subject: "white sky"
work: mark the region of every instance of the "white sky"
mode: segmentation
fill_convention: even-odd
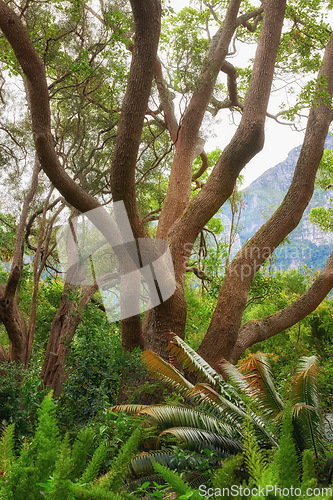
[[[273,119],[267,117],[265,129],[265,144],[263,150],[252,159],[245,168],[242,173],[244,177],[243,187],[246,187],[266,170],[285,160],[290,150],[302,143],[304,136],[304,132],[299,132],[292,130],[289,126],[276,123]],[[218,147],[222,149],[227,145],[235,132],[236,126],[231,124],[227,113],[222,114],[221,111],[218,116],[220,122],[216,127],[214,131],[214,137],[207,141],[205,148],[208,152]],[[284,91],[276,92],[269,105],[268,110],[271,114],[275,114],[278,110],[279,103],[283,101],[286,102],[286,96]],[[190,0],[169,0],[174,9],[177,11],[190,4]],[[237,65],[234,58],[232,62]],[[250,53],[249,57],[253,56]]]

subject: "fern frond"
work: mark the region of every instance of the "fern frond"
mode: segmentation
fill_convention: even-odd
[[[260,484],[260,479],[267,468],[267,462],[262,450],[256,438],[253,427],[253,424],[246,420],[244,424],[244,440],[243,444],[244,448],[244,461],[247,469],[251,477],[257,486]]]
[[[190,486],[182,480],[180,476],[176,473],[160,463],[154,462],[153,466],[156,472],[157,473],[162,476],[165,481],[169,484],[178,496],[187,495],[191,492]]]
[[[0,474],[3,475],[9,472],[10,468],[15,459],[14,450],[14,440],[15,424],[13,423],[3,428],[2,434],[0,442]]]
[[[111,469],[108,473],[99,480],[99,484],[106,488],[115,492],[118,491],[123,481],[125,475],[128,470],[129,463],[138,448],[141,437],[141,429],[136,428],[130,437],[122,446],[119,452],[117,457],[113,460],[112,464]]]
[[[106,448],[104,443],[101,443],[97,448],[82,475],[79,482],[81,484],[92,483],[97,477],[103,462],[106,457]]]
[[[88,427],[81,430],[78,435],[73,445],[72,452],[72,459],[73,463],[72,478],[77,479],[82,472],[87,460],[90,451],[92,446],[94,437],[94,430]]]

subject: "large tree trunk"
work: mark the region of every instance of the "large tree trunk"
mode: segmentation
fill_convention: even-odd
[[[9,340],[9,347],[8,358],[2,348],[0,355],[1,360],[5,357],[9,361],[13,361],[24,364],[26,360],[27,348],[27,327],[23,316],[15,300],[16,299],[9,299],[4,286],[0,284],[0,317],[6,329]],[[18,268],[16,273],[20,275]]]
[[[177,183],[177,175],[186,180],[187,184],[191,182],[191,172],[190,168],[196,142],[192,140],[197,137],[196,127],[198,115],[194,113],[190,104],[187,111],[192,118],[193,122],[184,120],[177,141],[177,149],[184,142],[193,145],[188,150],[188,162],[176,155],[171,173],[172,179],[174,167],[177,174],[173,183],[169,184],[167,199],[162,211],[158,232],[159,237],[165,237],[168,231],[168,239],[173,259],[179,296],[174,298],[176,305],[185,304],[185,299],[179,297],[183,291],[186,265],[194,242],[202,229],[232,193],[238,176],[247,163],[262,149],[264,142],[264,127],[267,107],[274,71],[276,55],[279,44],[285,9],[285,0],[280,0],[276,3],[268,2],[265,6],[264,20],[260,35],[250,86],[244,103],[242,120],[231,142],[225,149],[216,164],[210,177],[197,196],[188,203],[185,211],[181,212],[185,207],[175,200],[185,194],[189,190]],[[173,330],[176,324],[182,338],[184,334],[186,310],[180,311],[179,306],[171,316],[168,309],[160,308],[149,313],[145,326],[154,325],[155,328],[162,324],[164,330]],[[204,73],[202,82],[199,86],[198,94],[194,93],[195,107],[201,108],[202,102],[206,110],[213,88],[210,81],[205,81],[208,74]],[[213,72],[213,78],[217,76],[218,72],[222,67],[225,55],[225,44],[229,38],[223,35],[223,31],[211,60],[216,73]],[[231,2],[228,21],[225,25],[229,37],[236,25],[237,5]],[[163,341],[163,332],[155,331],[156,339],[153,343],[155,351],[163,352],[163,357],[167,358],[167,353],[156,344]],[[145,337],[148,347],[152,348],[152,337],[145,328]],[[181,139],[183,126],[186,131],[185,139]],[[182,164],[185,172],[177,172]],[[194,123],[194,131],[191,136],[191,123]]]
[[[167,360],[168,357],[167,347],[169,342],[167,333],[175,332],[179,337],[184,338],[184,334],[186,318],[186,303],[183,286],[177,285],[175,293],[166,301],[162,303],[157,307],[147,312],[144,319],[143,326],[143,330],[145,334],[145,348],[151,350]]]

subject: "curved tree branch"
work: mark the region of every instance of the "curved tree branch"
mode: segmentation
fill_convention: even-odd
[[[257,343],[265,340],[293,326],[315,310],[333,288],[333,252],[327,262],[322,272],[307,291],[295,301],[291,304],[278,312],[267,317],[245,323],[240,329],[237,341],[232,351],[230,358],[231,363],[235,363],[247,348]]]
[[[216,80],[228,51],[229,45],[236,28],[236,20],[241,0],[230,0],[223,26],[216,37],[212,38],[211,47],[203,73],[183,117],[179,132],[174,159],[169,180],[168,188],[158,227],[157,237],[165,239],[171,227],[175,221],[182,213],[188,204],[191,193],[192,163],[194,159],[202,150],[198,151],[199,131],[203,118],[212,95]]]
[[[249,88],[244,102],[241,122],[234,136],[229,144],[224,150],[213,169],[208,180],[196,197],[192,199],[187,208],[172,228],[169,235],[171,246],[179,246],[179,241],[185,241],[193,244],[201,229],[211,218],[229,197],[233,191],[238,175],[247,163],[262,149],[264,142],[264,127],[267,108],[274,71],[276,56],[279,45],[285,10],[285,0],[265,3],[265,11],[263,23],[259,37],[258,46]],[[175,263],[176,274],[181,275],[183,266],[184,254]]]

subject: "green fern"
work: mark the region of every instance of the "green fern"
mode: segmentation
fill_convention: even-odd
[[[55,465],[55,469],[52,478],[50,491],[48,497],[50,500],[67,499],[70,492],[70,478],[72,474],[73,466],[73,461],[70,447],[68,434],[67,433],[61,445],[59,457]]]
[[[249,473],[255,485],[260,485],[260,479],[264,473],[267,467],[267,461],[262,449],[259,445],[256,439],[252,423],[248,419],[244,423],[244,440],[243,444],[244,448],[244,462]]]
[[[304,492],[306,492],[308,488],[315,488],[317,485],[317,481],[315,471],[315,465],[314,454],[312,450],[308,449],[303,451],[302,458],[302,481],[301,485]]]
[[[25,443],[18,458],[13,465],[8,480],[8,487],[11,491],[14,499],[36,500],[42,497],[40,492],[41,488],[38,484],[43,484],[47,483],[49,478],[54,470],[59,454],[61,442],[54,413],[55,413],[55,406],[52,397],[51,391],[44,399],[39,410],[38,425],[33,439],[31,443]]]
[[[124,500],[124,496],[123,496],[112,491],[105,490],[103,486],[98,485],[84,486],[77,484],[70,484],[71,498],[89,500]]]
[[[14,423],[4,427],[0,442],[0,476],[8,473],[12,464],[15,460],[14,447],[14,439],[15,425]]]
[[[175,472],[171,470],[167,467],[160,464],[155,461],[153,465],[156,472],[170,485],[180,499],[184,494],[184,498],[190,498],[194,500],[199,500],[200,498],[199,493],[191,489],[188,483],[184,482],[180,476]]]
[[[72,450],[72,457],[73,463],[72,476],[71,478],[75,480],[79,477],[83,470],[87,461],[88,456],[92,447],[94,437],[94,433],[93,429],[89,428],[85,428],[80,431],[73,445]]]
[[[283,487],[290,488],[291,486],[298,487],[299,485],[299,477],[300,473],[298,460],[299,460],[293,436],[293,430],[291,403],[287,402],[281,426],[281,436],[279,442],[279,449],[277,453],[277,458],[279,478],[279,484]]]
[[[80,484],[88,484],[93,482],[97,477],[101,468],[102,464],[106,457],[106,447],[104,443],[101,443],[97,448],[94,453],[91,459],[83,473],[80,479]]]
[[[118,455],[112,463],[111,470],[103,477],[99,480],[99,484],[110,490],[114,491],[118,491],[123,481],[125,475],[128,470],[129,464],[135,452],[137,451],[141,437],[141,428],[136,428],[130,438],[123,445],[118,454]]]
[[[239,454],[233,456],[227,457],[223,462],[222,467],[217,470],[214,475],[212,480],[214,487],[223,490],[223,488],[230,488],[234,485],[240,485],[240,479],[235,472],[242,466],[243,462],[243,454]]]

